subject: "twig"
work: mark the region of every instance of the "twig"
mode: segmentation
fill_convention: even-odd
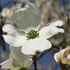
[[[35,69],[33,70],[37,70],[37,68],[36,59],[37,59],[36,55],[34,55],[33,60],[34,65]]]
[[[37,65],[35,60],[34,62],[35,70],[37,70]]]
[[[64,64],[60,63],[61,70],[67,70]]]
[[[39,8],[41,10],[43,5],[47,2],[47,0],[43,0],[40,5]]]

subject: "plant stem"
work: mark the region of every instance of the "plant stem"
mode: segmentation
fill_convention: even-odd
[[[67,70],[64,64],[60,63],[61,70]]]
[[[37,70],[36,58],[36,54],[33,58],[33,61],[35,69],[33,70]]]
[[[37,68],[36,61],[34,61],[35,70],[37,70]]]

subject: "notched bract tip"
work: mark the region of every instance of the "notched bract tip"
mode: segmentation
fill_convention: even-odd
[[[8,33],[3,31],[3,35],[10,35]]]

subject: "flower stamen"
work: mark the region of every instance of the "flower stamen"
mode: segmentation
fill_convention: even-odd
[[[32,39],[33,39],[39,36],[39,35],[38,31],[32,30],[28,32],[26,37],[29,39],[27,40]]]

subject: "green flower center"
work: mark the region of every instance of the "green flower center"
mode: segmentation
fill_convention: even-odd
[[[32,39],[33,39],[39,36],[39,35],[38,31],[32,30],[28,32],[26,37],[29,39],[27,40]]]

